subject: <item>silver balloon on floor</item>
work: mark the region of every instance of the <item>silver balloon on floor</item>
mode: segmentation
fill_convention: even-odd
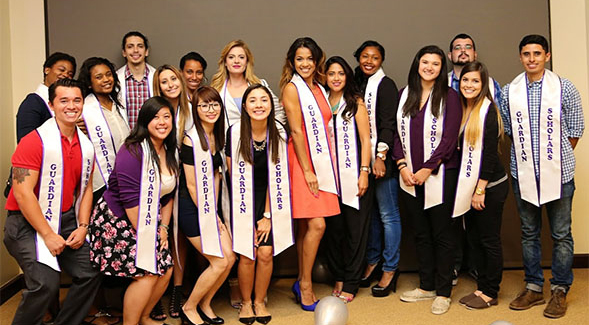
[[[345,325],[347,321],[348,317],[348,312],[347,308],[342,299],[332,296],[328,296],[321,299],[316,307],[314,314],[315,321],[315,325]]]
[[[514,325],[511,323],[506,321],[500,320],[496,321],[495,321],[489,325]]]

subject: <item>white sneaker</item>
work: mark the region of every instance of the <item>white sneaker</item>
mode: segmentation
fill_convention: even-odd
[[[410,291],[405,292],[400,296],[400,300],[406,302],[415,302],[419,301],[432,299],[436,298],[436,292],[434,291],[423,291],[418,288],[415,289]]]
[[[433,314],[440,315],[445,313],[449,310],[450,306],[451,300],[450,298],[443,297],[437,296],[431,306],[431,311]]]

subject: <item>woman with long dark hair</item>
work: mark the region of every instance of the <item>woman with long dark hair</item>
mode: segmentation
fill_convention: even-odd
[[[498,156],[498,145],[503,133],[502,120],[489,88],[489,77],[486,67],[481,63],[476,61],[467,64],[463,67],[460,78],[460,97],[463,112],[460,137],[458,142],[461,154],[461,163],[453,216],[464,215],[467,235],[476,252],[474,256],[478,273],[477,290],[458,301],[469,309],[482,309],[498,304],[497,298],[502,275],[503,258],[500,234],[503,208],[508,190],[507,176]]]
[[[375,271],[378,264],[382,260],[382,275],[378,283],[370,289],[374,297],[385,297],[392,291],[396,291],[396,283],[400,273],[397,271],[400,258],[401,222],[398,201],[398,191],[399,185],[398,172],[394,167],[392,156],[393,148],[393,135],[396,129],[396,115],[398,103],[398,90],[394,81],[386,75],[382,67],[385,57],[385,48],[376,41],[367,40],[353,53],[359,64],[355,72],[356,81],[363,95],[369,117],[372,171],[375,179],[375,207],[371,218],[366,255],[367,265],[360,284],[364,287],[369,287],[374,277],[379,270]]]
[[[217,210],[220,194],[228,195],[224,180],[225,168],[223,150],[225,144],[224,108],[220,95],[215,89],[204,85],[195,92],[192,102],[194,126],[186,132],[180,152],[180,156],[183,166],[183,172],[180,176],[178,225],[189,241],[208,261],[209,265],[199,276],[190,295],[180,311],[181,320],[190,324],[221,324],[225,321],[216,315],[211,306],[211,302],[215,294],[225,280],[235,260],[228,225],[228,209]],[[222,203],[230,203],[224,197]]]
[[[273,267],[273,255],[278,254],[293,244],[289,181],[288,177],[287,138],[285,127],[274,119],[274,108],[271,91],[261,84],[253,84],[244,93],[240,121],[231,126],[227,134],[227,143],[225,147],[232,186],[232,227],[233,250],[240,255],[238,266],[238,277],[242,300],[242,304],[239,314],[239,321],[245,324],[251,324],[255,321],[265,324],[271,320],[271,314],[267,311],[265,301]],[[254,296],[252,304],[252,291]]]
[[[90,228],[91,252],[91,260],[104,274],[130,278],[133,280],[125,292],[123,307],[123,324],[153,323],[148,314],[165,291],[172,273],[173,265],[168,243],[168,231],[173,203],[173,194],[178,173],[178,163],[176,159],[176,130],[173,110],[165,99],[156,96],[149,99],[142,105],[136,125],[117,154],[114,168],[110,176],[107,189],[95,208]]]
[[[450,301],[455,241],[451,226],[452,212],[455,196],[459,162],[457,143],[462,111],[457,93],[448,87],[445,54],[439,47],[432,45],[424,47],[418,51],[411,66],[408,78],[408,86],[402,90],[397,115],[397,131],[395,135],[394,157],[402,179],[401,192],[409,217],[414,223],[416,244],[419,266],[420,283],[418,288],[403,293],[399,299],[406,302],[435,299],[430,310],[435,314],[443,314],[450,308]]]
[[[332,136],[328,126],[332,116],[323,86],[325,78],[324,69],[325,55],[315,41],[307,36],[295,40],[288,50],[280,82],[282,98],[291,132],[289,143],[289,164],[293,211],[293,218],[298,219],[297,246],[299,274],[292,289],[303,310],[314,311],[318,301],[312,289],[312,270],[320,242],[325,230],[325,218],[339,214],[338,191],[335,174],[335,157]]]
[[[341,190],[340,205],[341,214],[330,218],[326,218],[327,230],[326,235],[328,246],[327,252],[329,267],[336,281],[332,294],[341,298],[346,302],[351,302],[357,293],[359,287],[368,237],[370,214],[374,192],[374,187],[369,185],[372,181],[369,176],[370,172],[371,149],[370,140],[370,127],[366,108],[355,83],[352,69],[342,57],[334,56],[326,61],[326,85],[329,90],[329,103],[332,111],[339,185]]]

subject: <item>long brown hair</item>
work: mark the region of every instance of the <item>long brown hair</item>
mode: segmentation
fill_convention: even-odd
[[[224,125],[225,119],[225,108],[220,95],[215,89],[209,86],[202,86],[196,90],[192,99],[193,115],[193,119],[199,138],[202,150],[210,150],[206,139],[205,132],[198,114],[198,104],[201,102],[209,103],[207,102],[215,101],[219,103],[221,108],[220,111],[220,115],[217,121],[215,122],[213,132],[215,139],[215,151],[218,152],[222,150],[225,144],[225,129]]]
[[[160,96],[165,97],[161,90],[159,79],[160,74],[165,70],[169,70],[173,72],[181,83],[181,90],[179,96],[179,110],[175,115],[179,115],[177,127],[180,133],[179,143],[181,143],[184,136],[185,126],[186,122],[186,118],[191,114],[189,105],[188,96],[188,90],[184,79],[182,73],[178,69],[173,66],[168,64],[163,65],[158,67],[154,73],[153,82],[154,96]],[[171,107],[169,108],[175,111],[178,108]]]
[[[267,118],[267,125],[268,139],[267,148],[270,148],[272,155],[272,161],[277,164],[278,160],[278,154],[279,141],[286,141],[281,136],[276,125],[274,103],[272,99],[272,95],[268,88],[260,84],[254,84],[249,86],[244,93],[242,103],[242,113],[240,119],[240,138],[237,151],[243,158],[245,162],[253,165],[254,163],[253,155],[251,150],[252,144],[252,132],[251,119],[246,109],[247,99],[251,92],[256,89],[261,89],[265,91],[268,96],[271,106],[271,110],[269,115]]]
[[[303,37],[295,40],[289,48],[286,57],[281,76],[279,85],[281,90],[290,82],[295,72],[294,61],[297,49],[305,47],[310,50],[315,64],[315,72],[313,77],[315,82],[321,84],[325,84],[325,55],[323,51],[311,37]]]

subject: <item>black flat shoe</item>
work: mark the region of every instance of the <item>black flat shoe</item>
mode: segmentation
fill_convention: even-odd
[[[180,309],[180,317],[182,321],[182,324],[186,323],[190,325],[209,325],[209,323],[207,321],[203,320],[203,322],[199,324],[193,323],[188,317],[185,313],[181,307]]]
[[[253,324],[255,322],[256,318],[255,316],[251,316],[249,317],[239,317],[239,321],[244,324],[249,325]],[[252,308],[253,308],[252,304],[248,304],[246,305],[242,304],[240,310],[241,313],[241,308],[243,308],[247,306],[252,306]]]
[[[268,324],[271,320],[272,316],[270,315],[266,316],[256,316],[255,319],[258,322],[262,324]]]
[[[396,286],[398,278],[400,274],[400,273],[397,269],[394,273],[393,277],[389,283],[386,287],[382,287],[377,284],[375,285],[371,288],[372,294],[375,297],[385,297],[389,295],[390,291],[396,292]]]
[[[209,324],[213,324],[217,325],[224,324],[224,319],[218,316],[211,319],[210,317],[206,315],[199,305],[197,305],[197,311],[199,315],[205,322]]]

